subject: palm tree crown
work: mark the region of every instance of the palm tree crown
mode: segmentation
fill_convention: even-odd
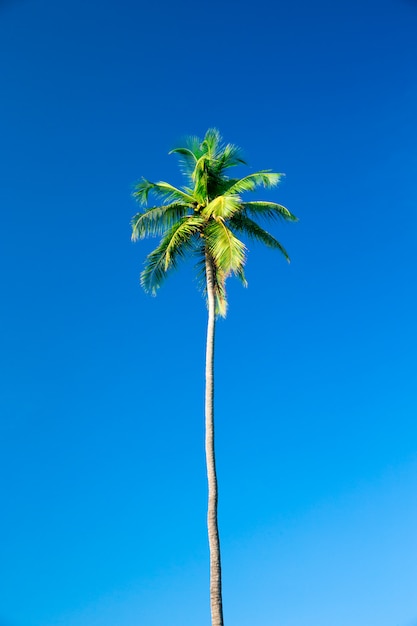
[[[148,256],[141,277],[141,284],[146,291],[155,294],[169,271],[177,266],[178,261],[190,253],[197,257],[202,279],[206,280],[206,263],[208,258],[213,270],[214,290],[217,314],[225,317],[227,305],[225,283],[228,276],[233,273],[246,285],[244,271],[246,247],[238,237],[242,235],[259,241],[278,250],[289,260],[288,254],[278,240],[256,222],[256,218],[281,219],[293,221],[297,219],[287,208],[272,201],[244,201],[242,194],[253,191],[258,187],[272,188],[278,184],[282,175],[264,169],[241,178],[232,178],[227,175],[228,168],[246,163],[242,158],[239,148],[231,144],[224,144],[217,129],[209,129],[202,141],[196,137],[188,138],[184,147],[175,148],[171,152],[180,155],[182,169],[188,183],[179,189],[165,181],[154,183],[144,179],[136,186],[133,196],[142,204],[146,206],[150,192],[160,204],[143,210],[132,218],[132,237],[134,241],[150,236],[162,236],[160,243]]]

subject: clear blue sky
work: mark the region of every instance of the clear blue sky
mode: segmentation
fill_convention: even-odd
[[[137,2],[133,0],[3,0],[0,4],[0,102],[1,309],[0,532],[0,626],[209,626],[203,414],[205,306],[189,264],[172,276],[156,299],[144,294],[137,283],[143,260],[155,241],[132,245],[128,221],[137,210],[130,194],[140,176],[181,183],[175,158],[166,153],[187,134],[203,135],[208,126],[218,127],[226,140],[241,145],[251,168],[286,172],[284,183],[267,197],[287,205],[300,218],[299,224],[277,225],[274,231],[293,257],[291,265],[270,251],[250,245],[247,290],[229,280],[229,315],[218,324],[216,417],[226,626],[415,626],[417,565],[416,286],[417,198],[417,2],[402,0],[256,2]]]

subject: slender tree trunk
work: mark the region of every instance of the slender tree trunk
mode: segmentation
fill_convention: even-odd
[[[208,322],[207,331],[205,380],[206,384],[205,399],[205,443],[208,486],[208,511],[207,518],[210,560],[210,597],[212,626],[223,626],[222,590],[220,548],[217,514],[218,496],[214,442],[214,408],[213,404],[214,392],[214,350],[215,328],[215,309],[214,274],[212,261],[206,251],[206,272],[208,307]]]

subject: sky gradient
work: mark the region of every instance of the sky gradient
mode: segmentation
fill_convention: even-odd
[[[204,364],[206,307],[196,285],[192,263],[184,264],[153,299],[142,292],[138,280],[144,258],[157,242],[130,243],[130,217],[138,210],[130,194],[140,177],[182,184],[177,159],[167,153],[185,137],[217,126],[226,141],[241,145],[251,171],[268,168],[287,174],[278,189],[254,195],[282,203],[300,218],[298,224],[278,224],[270,228],[291,254],[291,265],[273,251],[249,244],[246,290],[235,280],[228,281],[229,313],[218,325],[216,352],[216,427],[226,626],[417,626],[417,563],[416,288],[417,3],[410,0],[367,0],[245,4],[240,2],[154,3],[66,0],[7,0],[0,3],[0,174],[2,307],[1,326],[0,472],[2,512],[0,519],[0,626],[209,626],[208,561],[204,451]]]

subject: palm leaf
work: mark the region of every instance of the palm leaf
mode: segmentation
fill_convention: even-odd
[[[242,203],[243,209],[255,215],[264,217],[269,219],[280,218],[289,221],[298,221],[298,218],[294,215],[284,206],[273,202],[254,201],[252,202],[248,202]]]
[[[227,144],[224,148],[222,153],[219,159],[218,158],[219,166],[221,171],[228,168],[239,165],[246,165],[245,161],[241,155],[241,151],[239,147],[232,144]]]
[[[194,182],[193,181],[193,173],[198,157],[193,150],[187,147],[178,147],[170,151],[169,154],[178,154],[180,157],[180,168],[183,174],[186,176],[190,183]]]
[[[174,203],[173,204],[150,208],[145,212],[136,214],[131,220],[132,230],[132,241],[136,241],[144,238],[148,236],[156,236],[165,234],[174,224],[187,213],[189,209],[186,205]]]
[[[185,192],[164,181],[160,181],[156,183],[144,179],[136,185],[133,195],[141,204],[146,204],[148,199],[149,193],[151,193],[157,198],[166,202],[176,202],[193,204],[194,200],[192,196]]]
[[[205,152],[202,148],[202,139],[197,136],[189,136],[185,139],[184,146],[185,148],[195,155],[196,159],[197,159]]]
[[[194,169],[191,175],[192,180],[194,184],[193,195],[201,205],[202,204],[206,203],[208,198],[209,169],[209,162],[207,156],[203,154],[197,161]]]
[[[271,248],[277,249],[284,255],[288,262],[291,262],[287,252],[280,242],[255,222],[243,214],[240,213],[232,217],[229,222],[230,226],[236,231],[244,234],[250,238],[258,241],[266,245]]]
[[[188,160],[188,159],[194,162],[195,164],[198,159],[198,158],[194,152],[190,149],[186,147],[179,147],[171,150],[168,154],[175,154],[173,153],[179,154],[183,157]]]
[[[227,191],[230,193],[241,193],[247,191],[254,191],[257,187],[262,186],[266,188],[271,188],[277,186],[283,174],[275,173],[269,170],[261,170],[240,179],[230,179]]]
[[[217,218],[228,219],[235,213],[238,211],[241,205],[241,200],[239,196],[235,195],[220,195],[210,202],[204,209],[202,213],[204,216]]]
[[[220,134],[218,130],[214,128],[210,128],[206,133],[203,141],[201,145],[202,150],[206,153],[209,158],[214,159],[218,156],[218,154],[222,149],[222,139]]]
[[[169,231],[164,237],[156,249],[148,255],[145,263],[145,267],[141,274],[141,284],[144,289],[154,295],[163,282],[169,270],[176,268],[178,260],[183,258],[196,246],[195,236],[201,229],[204,223],[203,219],[196,216],[182,217]]]
[[[248,285],[244,271],[244,267],[242,265],[242,267],[237,270],[236,270],[235,274],[240,280],[244,287],[247,287]]]
[[[231,272],[238,273],[245,263],[245,246],[233,233],[220,218],[219,220],[211,220],[208,225],[204,230],[204,234],[207,248],[215,264],[216,271],[221,271],[226,278]]]

